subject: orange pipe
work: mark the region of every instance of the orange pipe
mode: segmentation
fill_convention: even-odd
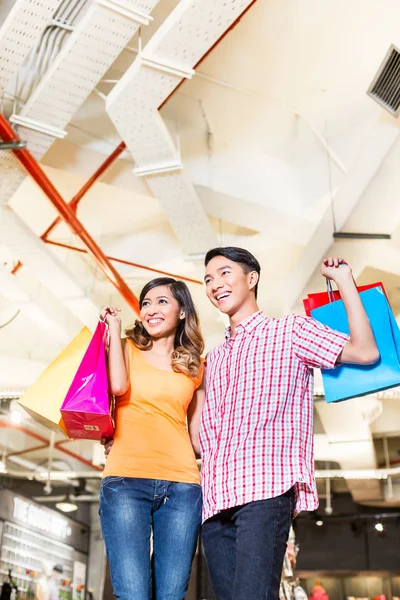
[[[79,237],[102,271],[131,307],[138,315],[140,311],[138,299],[136,297],[93,239],[76,216],[74,212],[68,205],[51,182],[31,153],[26,149],[15,149],[13,152],[17,158],[36,182],[58,211],[60,215],[73,232]],[[3,115],[0,115],[0,135],[4,141],[20,141]]]
[[[199,280],[193,279],[179,275],[177,275],[150,267],[114,257],[107,256],[108,259],[114,262],[146,270],[152,272],[192,283],[203,285],[203,282]],[[83,249],[67,244],[47,239],[43,240],[48,244],[63,248],[82,253],[87,253],[87,251]]]
[[[101,176],[121,154],[125,151],[126,147],[125,143],[121,142],[119,145],[106,159],[71,200],[68,203],[75,212],[78,204],[82,198],[87,192]],[[46,241],[50,234],[61,221],[61,217],[59,215],[51,224],[41,236],[42,241]]]
[[[8,459],[15,456],[20,456],[24,454],[40,450],[45,449],[49,447],[49,443],[47,442],[36,446],[16,452],[9,453],[6,455],[6,459]]]
[[[54,447],[71,457],[99,471],[103,471],[103,468],[93,464],[92,462],[71,451],[64,448],[61,448],[61,445],[68,443],[72,440],[62,440],[58,442],[56,442]]]
[[[55,443],[55,448],[61,452],[66,454],[92,468],[101,472],[103,469],[77,454],[66,449],[61,447],[60,448],[61,444],[67,443],[71,440],[62,440]],[[0,422],[0,427],[11,428],[22,432],[36,439],[49,447],[49,441],[45,438],[37,434],[26,428],[21,426],[8,423]]]
[[[104,172],[126,148],[126,144],[123,141],[102,164],[70,202],[71,207],[76,210],[76,206],[88,190]],[[237,25],[254,4],[258,0],[253,0],[248,6],[205,54],[194,67],[195,70],[219,44]],[[49,235],[62,218],[58,216],[42,235],[40,238],[46,242]],[[160,111],[185,81],[184,78],[163,102],[158,109]],[[16,274],[19,269],[23,266],[19,260],[11,274]],[[197,283],[201,282],[180,277],[181,280],[190,281]],[[125,263],[141,268],[145,268],[140,265],[136,265],[132,263]],[[158,272],[157,270],[151,269],[146,267],[148,271]],[[120,263],[125,264],[117,259],[110,259]]]

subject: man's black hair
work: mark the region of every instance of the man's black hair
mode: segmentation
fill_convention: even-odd
[[[212,259],[218,256],[222,256],[233,262],[240,264],[244,272],[247,273],[253,271],[257,272],[260,278],[261,267],[257,259],[247,250],[237,247],[220,247],[209,250],[206,255],[204,263],[206,267]],[[254,289],[256,299],[257,299],[258,289],[258,281]]]

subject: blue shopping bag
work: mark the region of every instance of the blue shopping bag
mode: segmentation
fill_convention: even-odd
[[[368,394],[400,385],[400,331],[390,306],[381,287],[376,287],[360,292],[360,297],[369,319],[380,354],[380,360],[371,365],[360,365],[346,364],[340,365],[330,370],[322,370],[323,383],[326,401],[330,403]],[[337,300],[311,311],[312,317],[331,328],[341,332],[349,334],[348,320],[342,300]]]

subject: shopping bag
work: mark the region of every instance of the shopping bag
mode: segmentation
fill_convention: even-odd
[[[380,354],[380,359],[372,365],[364,365],[342,364],[331,370],[322,370],[322,376],[326,402],[335,402],[372,393],[400,385],[400,331],[382,287],[374,287],[360,292],[360,297],[369,319],[371,326]],[[347,315],[342,300],[337,300],[311,311],[312,317],[331,328],[349,334]]]
[[[61,409],[65,427],[70,438],[99,440],[103,437],[112,437],[114,429],[113,414],[113,402],[108,391],[108,382],[106,362],[106,344],[107,326],[103,321],[99,321],[97,327],[79,367],[67,393]]]
[[[311,310],[328,304],[330,300],[341,300],[340,294],[338,290],[334,290],[328,288],[328,291],[324,292],[308,294],[308,298],[303,299],[303,303],[305,311],[307,316],[311,316]],[[357,289],[360,292],[376,287],[381,287],[386,297],[386,293],[382,282],[378,282],[362,286],[358,286]]]
[[[43,372],[39,377],[27,390],[19,400],[19,404],[39,423],[52,430],[66,434],[66,430],[63,421],[60,409],[68,390],[85,353],[91,338],[91,332],[85,327]]]

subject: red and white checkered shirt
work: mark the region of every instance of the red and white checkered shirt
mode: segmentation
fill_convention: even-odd
[[[206,398],[200,429],[200,441],[202,457],[203,521],[223,510],[253,501],[275,497],[284,493],[294,485],[296,490],[296,514],[303,510],[313,510],[319,505],[314,475],[313,440],[313,367],[332,369],[349,336],[332,330],[311,318],[293,315],[278,319],[267,317],[261,310],[246,319],[236,327],[236,335],[232,338],[228,327],[225,341],[211,351],[207,357]]]

